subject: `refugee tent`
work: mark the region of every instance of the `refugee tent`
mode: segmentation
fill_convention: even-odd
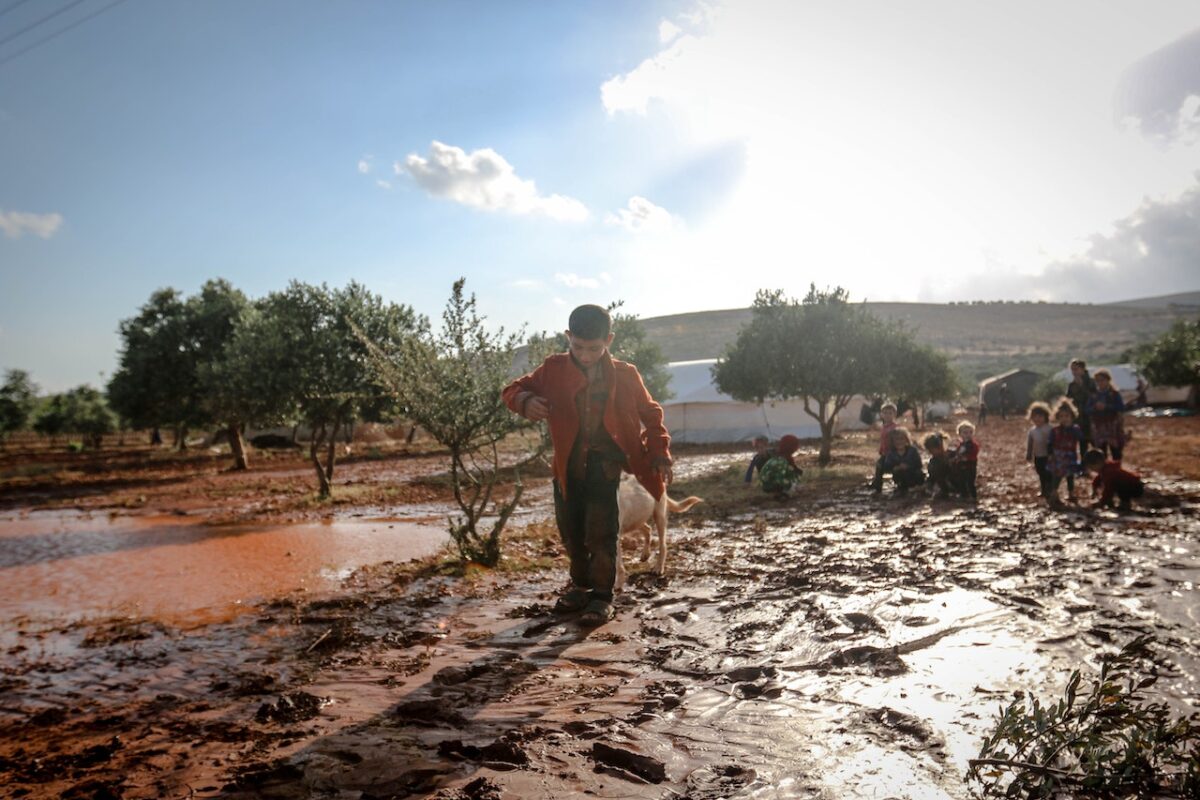
[[[663,403],[665,422],[673,441],[693,443],[726,443],[750,441],[757,435],[766,435],[773,441],[786,434],[804,438],[818,438],[821,432],[817,421],[805,412],[803,401],[795,400],[758,404],[738,401],[718,390],[710,373],[717,359],[671,362],[668,366],[672,398]],[[858,422],[857,407],[852,400],[853,409],[845,409],[839,416],[838,430],[861,427]]]
[[[1033,400],[1033,387],[1042,379],[1038,373],[1024,369],[1015,369],[1004,373],[986,378],[979,383],[979,400],[986,404],[989,411],[995,413],[1001,413],[1001,402],[1002,386],[1007,385],[1007,398],[1005,402],[1009,412],[1022,412]]]

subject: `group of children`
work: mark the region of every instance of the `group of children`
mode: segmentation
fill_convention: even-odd
[[[1067,395],[1058,402],[1052,414],[1056,425],[1051,426],[1051,409],[1046,403],[1036,402],[1029,407],[1028,417],[1032,425],[1027,436],[1026,460],[1032,462],[1040,483],[1040,494],[1052,506],[1061,506],[1060,485],[1067,484],[1067,502],[1075,503],[1075,477],[1084,474],[1093,475],[1093,496],[1100,494],[1096,506],[1110,506],[1116,498],[1121,509],[1130,509],[1132,500],[1143,496],[1145,487],[1139,476],[1123,468],[1121,461],[1127,439],[1123,423],[1124,402],[1120,394],[1112,385],[1111,373],[1102,369],[1088,377],[1085,362],[1077,359],[1071,363],[1073,378],[1067,389]]]
[[[927,436],[922,443],[929,456],[927,464],[928,480],[924,471],[920,454],[912,442],[909,431],[896,423],[897,406],[889,403],[882,406],[880,413],[881,425],[879,455],[870,486],[874,495],[881,494],[884,475],[892,475],[896,496],[904,496],[910,489],[923,488],[936,498],[957,495],[974,501],[977,497],[977,468],[980,445],[974,438],[975,426],[965,420],[957,426],[958,442],[949,450],[943,436],[937,433]]]
[[[1053,411],[1045,402],[1034,402],[1026,413],[1032,425],[1027,436],[1026,460],[1032,463],[1038,478],[1040,495],[1053,507],[1061,507],[1060,486],[1066,482],[1068,502],[1075,503],[1075,478],[1091,474],[1096,506],[1110,506],[1117,500],[1121,509],[1130,509],[1132,500],[1144,495],[1145,485],[1138,475],[1123,468],[1121,461],[1127,439],[1123,423],[1124,401],[1112,383],[1111,373],[1102,369],[1090,376],[1082,359],[1071,361],[1073,380]],[[975,501],[980,444],[975,438],[975,426],[964,420],[957,427],[958,440],[951,447],[940,432],[926,436],[922,444],[929,458],[924,462],[907,429],[897,425],[897,405],[888,402],[880,408],[879,455],[870,487],[874,495],[882,493],[884,477],[891,474],[897,497],[918,489],[936,498],[956,496]],[[800,441],[791,435],[782,437],[776,449],[769,447],[765,436],[755,439],[756,454],[745,474],[745,482],[750,483],[757,470],[764,490],[778,496],[786,496],[802,472],[792,457]]]

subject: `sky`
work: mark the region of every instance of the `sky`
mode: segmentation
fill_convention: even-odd
[[[435,320],[459,276],[492,326],[559,331],[575,304],[617,301],[641,317],[749,305],[760,288],[802,296],[810,284],[846,287],[854,299],[935,302],[989,298],[1103,302],[1200,289],[1200,5],[1191,0],[962,3],[640,0],[556,3],[267,0],[0,0],[0,369],[23,368],[48,392],[108,381],[121,347],[116,327],[162,286],[192,294],[209,278],[224,277],[254,298],[299,280],[341,286],[352,279]]]

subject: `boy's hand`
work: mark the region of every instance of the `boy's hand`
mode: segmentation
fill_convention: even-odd
[[[661,476],[667,485],[671,484],[673,480],[673,471],[671,461],[665,457],[661,456],[653,458],[652,467],[657,474]]]
[[[544,398],[536,395],[529,397],[525,404],[524,416],[533,421],[541,421],[546,419],[549,415],[550,409],[548,401]]]

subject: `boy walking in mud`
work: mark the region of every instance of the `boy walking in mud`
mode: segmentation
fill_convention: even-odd
[[[567,335],[569,351],[547,357],[537,369],[504,387],[502,398],[511,411],[533,421],[548,421],[553,448],[555,518],[569,561],[571,587],[557,599],[555,610],[563,613],[582,612],[580,622],[591,627],[611,620],[613,593],[617,570],[619,522],[617,491],[622,471],[630,471],[657,501],[672,478],[668,433],[664,425],[662,408],[649,394],[635,365],[613,359],[607,350],[613,339],[609,312],[596,305],[582,305],[570,313]]]

